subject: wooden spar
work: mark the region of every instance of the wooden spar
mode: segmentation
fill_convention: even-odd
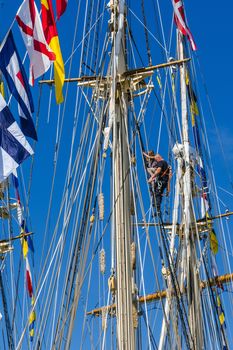
[[[198,224],[200,222],[208,222],[210,220],[219,219],[225,217],[227,217],[233,215],[233,212],[226,212],[228,213],[221,214],[211,217],[204,219],[206,220],[201,219],[197,220]]]
[[[33,234],[33,232],[29,232],[27,233],[23,233],[17,236],[7,239],[0,240],[0,244],[2,243],[9,242],[14,240],[21,239],[25,237],[29,236]]]
[[[13,250],[13,245],[12,247],[11,242],[18,239],[23,239],[21,238],[26,237],[34,233],[31,232],[29,233],[21,234],[17,236],[8,239],[4,239],[0,240],[0,259],[3,259],[3,255]]]
[[[84,77],[72,78],[67,78],[63,81],[66,82],[70,83],[75,82],[91,81],[100,80],[98,81],[106,80],[106,77],[98,76],[82,76]],[[54,80],[42,80],[38,82],[40,83],[38,84],[47,84],[51,85],[54,84]]]
[[[233,281],[233,273],[229,273],[231,274],[227,274],[219,276],[215,278],[212,278],[208,281],[201,281],[200,284],[201,289],[204,289],[210,286],[212,287],[213,286],[225,283],[229,283],[229,282]]]
[[[186,58],[181,60],[176,60],[160,64],[152,66],[144,67],[131,70],[128,71],[124,73],[124,76],[130,76],[139,73],[150,72],[148,71],[155,70],[165,68],[175,65],[181,65],[184,63],[186,63],[192,59],[190,58]]]
[[[180,60],[176,60],[169,62],[156,65],[147,67],[143,67],[131,70],[128,71],[123,73],[123,76],[127,77],[135,75],[135,74],[149,72],[155,70],[169,67],[175,65],[180,65],[191,60],[190,58]],[[79,83],[80,82],[85,82],[89,81],[89,82],[97,80],[98,81],[108,80],[112,78],[109,77],[99,76],[82,76],[84,77],[72,78],[67,78],[63,81],[66,82],[71,83],[75,82]],[[50,85],[54,84],[54,80],[42,80],[38,82],[40,83],[38,84],[48,84]]]
[[[215,278],[212,278],[208,281],[202,281],[200,282],[200,286],[201,290],[218,285],[225,284],[230,282],[233,281],[233,273],[229,273],[231,274],[227,274],[219,276]],[[141,303],[147,303],[160,300],[165,299],[167,295],[167,291],[165,290],[161,290],[163,291],[158,291],[154,293],[145,296],[141,296],[138,298],[138,302]],[[114,314],[115,316],[115,310],[116,306],[117,305],[113,304],[108,306],[98,308],[91,311],[87,312],[87,316],[88,315],[100,316],[101,315],[103,311],[107,311],[110,314]]]
[[[203,219],[200,219],[196,221],[197,225],[200,224],[208,223],[213,220],[219,219],[233,215],[233,212],[229,212],[227,213],[221,214],[211,217]],[[147,222],[143,223],[143,222],[133,224],[136,226],[146,226],[144,227],[153,226],[161,226],[162,224],[154,222],[151,223]],[[168,228],[170,229],[172,227],[172,223],[164,223],[163,226],[165,229]],[[180,226],[178,223],[176,226]]]

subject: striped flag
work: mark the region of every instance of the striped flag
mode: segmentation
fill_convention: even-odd
[[[63,102],[63,98],[62,89],[64,82],[65,74],[64,69],[64,65],[58,36],[51,0],[41,0],[42,10],[42,24],[46,40],[50,47],[56,55],[56,59],[54,63],[54,72],[55,86],[56,102],[59,104]]]
[[[35,330],[34,332],[34,330],[36,318],[36,313],[34,309],[30,314],[29,317],[29,331],[30,339],[31,343],[33,340]]]
[[[54,61],[56,57],[50,48],[46,41],[37,7],[33,0],[24,0],[17,13],[16,19],[20,28],[23,39],[30,59],[30,77],[29,81],[32,86],[34,83],[34,79],[36,79],[42,75],[50,68],[52,61]]]
[[[29,295],[30,298],[32,298],[33,294],[32,280],[30,268],[29,262],[27,257],[25,258],[26,260],[26,282]]]
[[[10,91],[17,101],[19,106],[20,123],[21,123],[22,130],[25,135],[37,140],[37,136],[35,128],[33,123],[32,116],[34,109],[33,101],[30,89],[25,71],[16,48],[11,30],[5,39],[2,44],[0,51],[0,68],[7,82]]]
[[[0,95],[0,151],[0,182],[4,181],[9,175],[13,173],[16,168],[28,157],[34,153],[32,149],[18,125],[10,111],[6,103],[1,94]]]
[[[174,19],[177,26],[180,32],[187,37],[191,45],[192,50],[196,52],[197,48],[191,32],[187,26],[185,17],[183,1],[181,0],[172,0],[172,2],[174,10]]]
[[[68,0],[56,0],[56,5],[57,15],[58,21],[62,15],[65,11],[67,6]]]

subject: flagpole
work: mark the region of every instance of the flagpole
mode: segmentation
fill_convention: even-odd
[[[180,281],[180,288],[182,293],[186,287],[187,291],[187,302],[188,306],[187,308],[189,323],[190,341],[190,345],[197,349],[203,349],[203,341],[202,316],[200,305],[201,305],[199,274],[196,267],[197,265],[197,260],[195,240],[195,236],[191,228],[191,224],[194,220],[194,216],[192,202],[191,171],[190,146],[189,133],[189,127],[187,105],[186,73],[186,66],[184,65],[180,67],[181,103],[182,125],[182,133],[183,155],[185,165],[183,179],[183,216],[182,220],[184,224],[184,238],[182,246],[182,261]],[[178,38],[178,46],[179,58],[183,59],[185,55],[184,53],[183,34],[179,33]]]

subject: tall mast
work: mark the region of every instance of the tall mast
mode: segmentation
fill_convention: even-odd
[[[200,288],[199,273],[197,267],[197,260],[195,242],[195,234],[190,224],[194,221],[194,216],[192,202],[191,171],[190,146],[188,121],[187,102],[186,75],[186,67],[184,63],[180,68],[181,98],[182,130],[183,155],[185,167],[183,179],[183,215],[182,219],[184,226],[184,234],[181,269],[180,283],[181,293],[186,286],[187,292],[188,315],[190,332],[191,336],[190,343],[192,349],[203,349],[202,318],[200,303]],[[183,35],[179,33],[178,38],[178,43],[179,59],[184,59]]]
[[[181,322],[184,329],[187,343],[189,348],[194,349],[203,349],[203,343],[202,317],[200,303],[200,287],[199,272],[197,266],[196,243],[195,241],[197,236],[195,231],[193,206],[192,205],[192,190],[191,167],[189,129],[187,103],[186,72],[186,64],[180,65],[180,86],[181,108],[182,134],[182,145],[175,145],[173,149],[178,165],[177,171],[176,190],[173,214],[173,224],[170,248],[170,263],[172,267],[174,263],[173,260],[174,246],[175,228],[177,223],[178,215],[179,197],[182,198],[181,216],[183,229],[183,238],[180,244],[181,248],[181,258],[179,271],[176,278],[179,284],[179,289],[182,294],[186,292],[187,298],[187,306],[184,310],[187,315],[188,323],[185,321]],[[166,300],[165,309],[165,313],[162,326],[159,346],[159,350],[163,350],[164,346],[165,338],[167,334],[168,321],[172,319],[171,301]],[[178,50],[179,60],[184,60],[185,57],[183,43],[183,35],[178,32]],[[168,276],[168,296],[174,287],[171,283],[171,276]],[[180,340],[177,332],[176,325],[173,320],[173,326],[175,329],[177,345],[180,347]],[[171,273],[173,273],[173,266],[172,269]],[[183,319],[186,320],[186,315]]]
[[[112,159],[113,169],[113,201],[114,205],[113,226],[113,234],[115,235],[116,249],[116,308],[117,330],[117,336],[118,348],[130,350],[135,348],[135,342],[133,320],[133,312],[132,279],[132,275],[130,251],[131,236],[130,229],[130,196],[129,173],[129,159],[127,142],[128,137],[127,97],[124,90],[117,81],[120,76],[126,71],[125,44],[125,0],[116,1],[112,0],[111,5],[113,29],[112,36],[113,44],[111,64],[110,70],[112,78],[110,97],[109,119],[113,121],[113,155]]]

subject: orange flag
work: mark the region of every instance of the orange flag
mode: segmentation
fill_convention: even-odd
[[[63,98],[62,89],[64,82],[65,77],[64,66],[62,55],[60,48],[59,40],[53,11],[52,4],[51,0],[41,0],[42,10],[42,25],[44,33],[46,40],[50,47],[56,55],[56,59],[54,62],[54,72],[55,86],[56,102],[59,104],[63,102]]]

